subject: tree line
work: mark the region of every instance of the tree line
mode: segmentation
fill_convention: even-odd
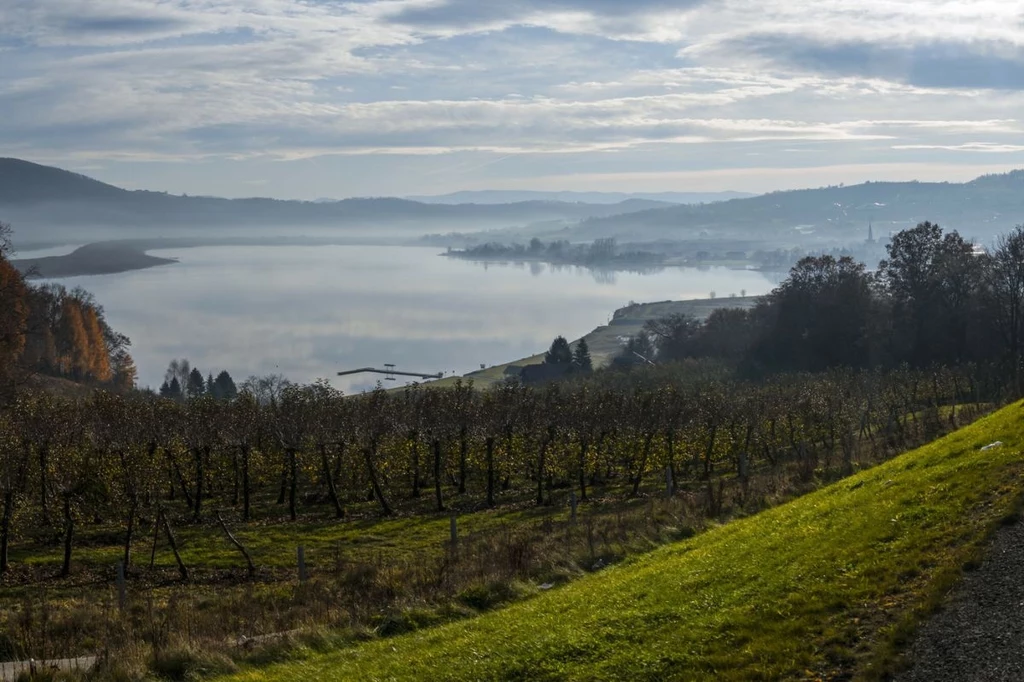
[[[639,496],[648,485],[706,485],[712,505],[717,494],[712,483],[726,477],[744,483],[758,469],[795,471],[809,481],[824,470],[852,472],[859,447],[883,454],[898,452],[912,444],[922,428],[937,430],[960,419],[964,410],[1002,397],[1000,377],[974,368],[882,371],[835,370],[817,374],[790,374],[755,383],[697,373],[684,376],[655,367],[624,373],[606,373],[536,388],[512,382],[484,392],[462,383],[446,389],[414,386],[393,394],[382,390],[346,398],[326,384],[285,386],[279,393],[261,398],[245,389],[231,402],[205,394],[182,401],[100,392],[78,401],[47,395],[22,395],[0,414],[0,569],[7,570],[10,541],[19,536],[63,538],[65,575],[70,572],[76,529],[86,522],[119,526],[127,566],[142,518],[173,541],[172,525],[207,521],[216,509],[233,508],[242,520],[275,515],[295,521],[300,513],[345,518],[353,505],[372,502],[380,515],[392,515],[401,504],[442,513],[453,503],[464,509],[496,506],[502,499],[531,499],[537,505],[551,504],[552,490],[575,490],[581,503],[599,486],[605,495]]]
[[[695,358],[719,359],[743,376],[754,377],[787,371],[819,371],[836,367],[861,369],[997,363],[1014,378],[1016,390],[1021,392],[1022,340],[1024,336],[1024,225],[999,239],[992,250],[987,252],[955,232],[945,232],[937,225],[927,222],[896,234],[887,246],[887,256],[873,273],[851,257],[806,256],[793,267],[787,279],[750,309],[717,309],[703,323],[683,314],[649,322],[641,335],[631,338],[618,362],[621,366],[640,363],[637,354],[664,362]]]
[[[159,396],[173,400],[182,400],[204,396],[209,396],[217,400],[234,400],[238,395],[238,390],[232,376],[224,369],[214,378],[211,371],[204,380],[202,372],[196,367],[192,366],[189,359],[175,359],[170,362],[166,371],[164,380],[158,390]],[[257,378],[251,378],[255,382],[261,381]],[[257,393],[254,386],[253,393]]]
[[[134,388],[138,371],[129,352],[130,340],[112,329],[106,322],[103,309],[89,292],[79,288],[69,290],[58,284],[29,285],[7,258],[10,252],[10,227],[0,222],[0,401],[4,400],[31,372],[69,378],[74,381],[105,385],[121,390]]]

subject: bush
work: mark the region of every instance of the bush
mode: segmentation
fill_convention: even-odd
[[[154,657],[152,669],[158,676],[165,679],[185,682],[235,672],[238,668],[231,659],[222,653],[198,650],[190,647],[181,647],[164,650]]]

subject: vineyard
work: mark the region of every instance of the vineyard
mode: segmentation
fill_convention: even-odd
[[[703,323],[683,314],[648,320],[607,369],[592,371],[558,338],[545,361],[574,360],[562,380],[542,386],[509,381],[481,390],[466,382],[344,396],[324,383],[302,386],[273,377],[251,377],[237,391],[229,375],[212,379],[176,360],[159,395],[128,389],[132,373],[127,353],[120,383],[113,353],[129,342],[109,329],[85,292],[49,291],[47,324],[27,325],[33,307],[24,303],[10,320],[0,406],[0,660],[98,660],[102,679],[191,679],[234,670],[239,663],[267,663],[469,617],[745,516],[755,515],[931,441],[1021,394],[1024,226],[1006,237],[991,255],[977,256],[971,243],[928,222],[895,235],[876,273],[845,256],[802,259],[783,283],[749,310],[716,310]],[[39,370],[86,381],[75,399],[28,389],[26,378]],[[12,288],[17,303],[30,291],[21,286]],[[36,347],[54,350],[37,358],[27,351]]]
[[[757,511],[892,456],[971,420],[1004,397],[1001,377],[976,368],[783,375],[757,384],[728,379],[697,364],[614,373],[536,388],[510,384],[481,392],[466,384],[344,397],[324,385],[287,388],[261,400],[244,392],[232,402],[205,397],[183,401],[98,392],[84,402],[24,394],[0,414],[0,568],[7,598],[0,601],[0,622],[10,634],[0,644],[14,655],[76,655],[149,646],[152,652],[277,632],[310,625],[384,634],[466,615],[466,611],[508,601],[540,580],[559,580],[700,530],[715,520]],[[112,596],[118,562],[125,568],[133,617],[124,620]],[[308,579],[296,590],[295,548],[310,546]],[[70,588],[85,586],[92,597],[70,598]]]

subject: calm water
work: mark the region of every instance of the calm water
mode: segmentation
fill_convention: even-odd
[[[424,372],[461,373],[531,355],[544,350],[558,333],[573,339],[608,321],[613,311],[633,300],[638,302],[707,297],[712,290],[722,297],[745,290],[750,295],[765,293],[773,286],[763,274],[753,271],[672,269],[649,275],[626,273],[600,275],[576,268],[483,265],[438,256],[437,248],[337,246],[291,247],[211,247],[158,250],[151,254],[181,259],[178,264],[113,275],[79,277],[60,280],[66,287],[81,285],[95,294],[112,326],[131,337],[141,385],[158,386],[170,359],[185,356],[204,373],[227,369],[238,382],[252,374],[280,373],[295,381],[310,382],[322,376],[347,393],[374,387],[377,374],[340,379],[333,376],[337,370],[394,363],[401,369]]]

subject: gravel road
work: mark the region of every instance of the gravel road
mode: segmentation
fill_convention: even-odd
[[[998,530],[981,567],[968,573],[954,592],[945,608],[923,625],[909,651],[912,668],[897,678],[899,682],[977,682],[1024,681],[1024,521]]]

